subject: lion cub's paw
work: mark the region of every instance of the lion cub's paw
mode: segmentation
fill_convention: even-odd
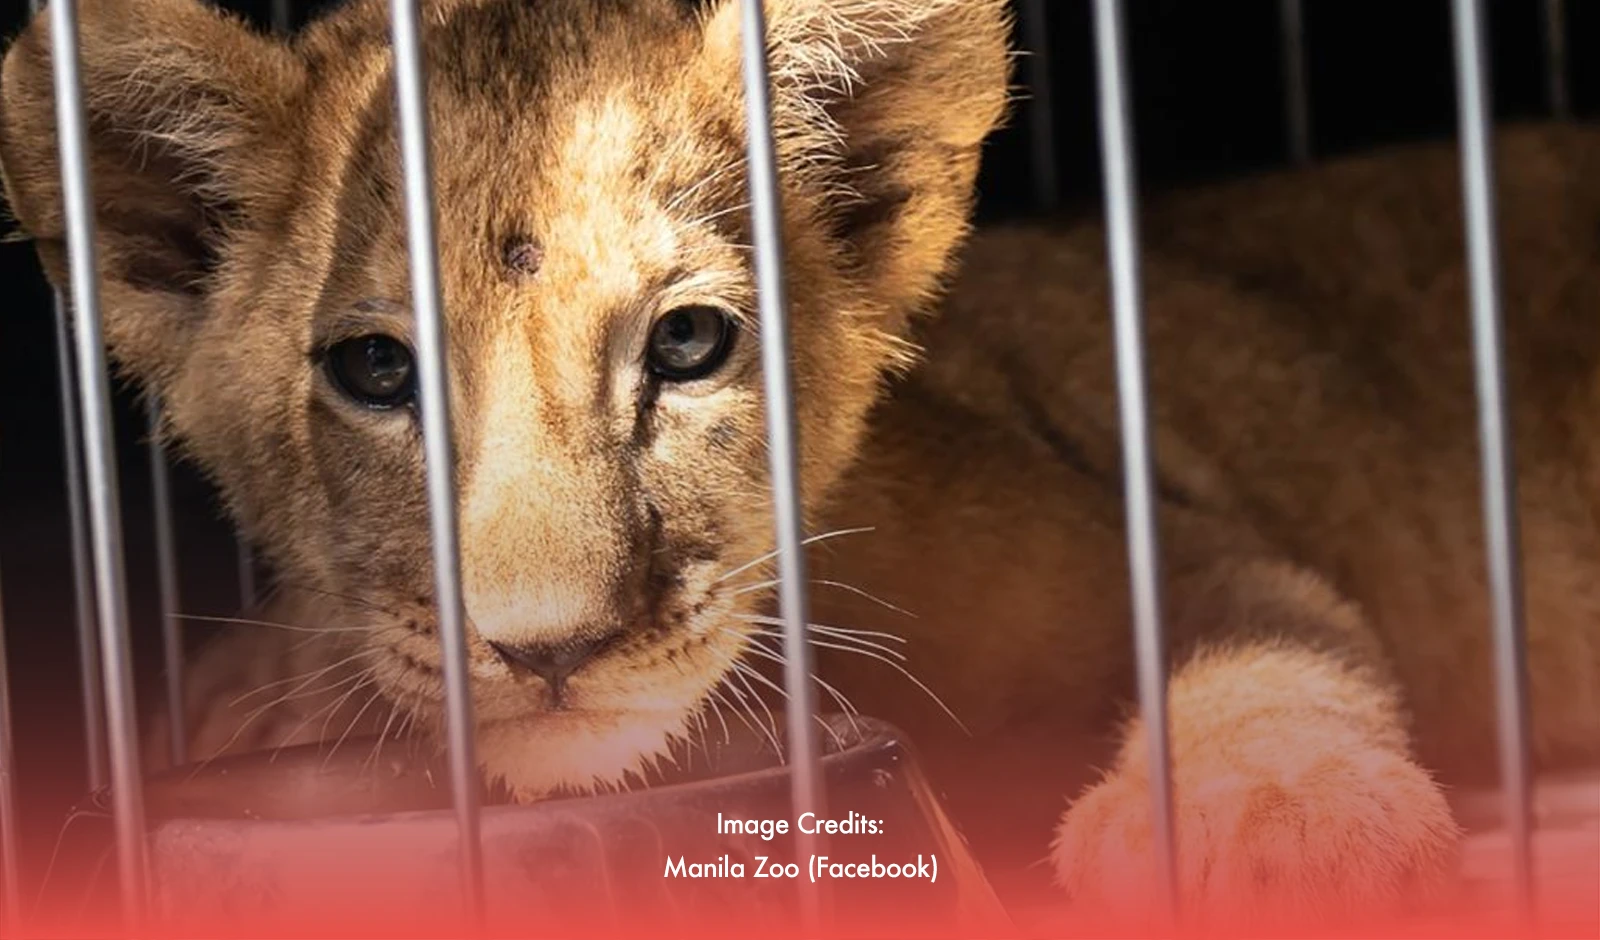
[[[1449,883],[1457,865],[1459,834],[1442,794],[1425,771],[1407,757],[1374,748],[1360,753],[1325,754],[1300,766],[1287,754],[1280,765],[1192,759],[1175,764],[1173,785],[1180,902],[1186,922],[1238,929],[1249,925],[1309,928],[1391,917],[1440,892]],[[1143,771],[1115,773],[1083,795],[1066,812],[1056,834],[1052,857],[1058,881],[1071,897],[1074,912],[1105,917],[1114,922],[1146,923],[1161,911],[1148,786]]]

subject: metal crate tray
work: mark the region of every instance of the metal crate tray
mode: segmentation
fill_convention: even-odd
[[[168,772],[147,782],[153,913],[160,936],[216,936],[236,927],[243,934],[267,936],[425,936],[451,931],[460,905],[457,829],[441,761],[392,748],[372,762],[372,741],[348,741],[331,756],[313,745],[235,757]],[[655,935],[747,935],[749,930],[798,923],[799,887],[794,880],[753,877],[758,856],[777,864],[793,860],[793,836],[718,835],[717,818],[794,820],[789,779],[766,735],[730,725],[729,732],[684,755],[661,784],[611,795],[554,799],[530,805],[509,805],[502,794],[487,792],[481,821],[489,932],[524,935],[613,935],[647,923]],[[854,813],[883,822],[886,835],[831,836],[825,852],[837,861],[938,857],[938,880],[850,879],[829,882],[831,911],[867,933],[914,936],[989,932],[1007,923],[996,898],[899,733],[881,720],[828,716],[822,740],[830,819]],[[102,817],[79,833],[97,859],[98,876],[75,891],[86,910],[115,910],[110,822]],[[743,864],[743,878],[665,878],[669,858]]]

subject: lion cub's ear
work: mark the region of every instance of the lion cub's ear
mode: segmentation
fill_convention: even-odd
[[[847,193],[833,200],[831,220],[891,309],[907,310],[928,297],[967,227],[982,142],[1003,119],[1008,101],[1010,17],[1006,0],[767,0],[766,9],[775,126],[783,171],[819,193]],[[707,53],[718,60],[718,72],[737,87],[742,13],[740,0],[724,0],[710,15],[706,30]]]
[[[80,0],[80,48],[107,337],[118,359],[136,375],[147,380],[198,313],[228,227],[247,217],[286,175],[290,99],[303,78],[296,56],[286,47],[196,0]],[[49,276],[60,287],[66,284],[65,240],[48,15],[39,14],[6,52],[0,83],[0,169],[12,211],[36,246]]]

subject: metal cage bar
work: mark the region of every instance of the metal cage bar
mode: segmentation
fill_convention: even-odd
[[[105,707],[101,676],[102,670],[99,639],[97,632],[85,496],[74,345],[70,315],[65,299],[56,291],[53,300],[59,379],[59,386],[74,598],[74,613],[78,651],[88,781],[91,789],[98,790],[108,782]]]
[[[271,9],[271,25],[273,30],[281,34],[291,33],[293,24],[291,0],[272,0]]]
[[[254,551],[249,543],[240,538],[237,543],[237,567],[240,603],[243,610],[251,610],[255,605],[259,597]],[[293,15],[292,0],[272,0],[270,10],[270,24],[273,31],[281,36],[288,36],[293,30]]]
[[[1152,462],[1143,342],[1143,310],[1136,168],[1122,0],[1096,0],[1094,8],[1095,55],[1105,198],[1108,259],[1111,282],[1122,440],[1126,520],[1139,700],[1149,751],[1153,832],[1158,849],[1160,889],[1170,917],[1178,915],[1175,835],[1172,816],[1159,542],[1152,478]]]
[[[1569,67],[1565,0],[1546,0],[1542,5],[1548,106],[1553,116],[1560,119],[1566,119],[1572,116],[1568,67]]]
[[[781,197],[772,117],[770,70],[767,56],[765,11],[763,0],[741,0],[742,79],[746,105],[747,146],[761,350],[779,580],[778,589],[785,658],[784,683],[788,698],[786,715],[787,759],[791,776],[791,797],[795,814],[823,811],[825,797],[815,728],[816,696],[808,636],[809,616],[800,495],[798,448],[787,321],[788,304],[784,270]],[[802,921],[809,931],[820,927],[824,900],[818,887],[806,879],[799,882]],[[820,836],[796,832],[796,853],[803,859],[820,850]]]
[[[76,315],[76,348],[88,500],[108,726],[112,794],[122,909],[129,927],[137,930],[146,916],[148,866],[142,780],[140,776],[120,511],[107,365],[99,300],[95,221],[87,148],[87,124],[80,71],[76,0],[53,0],[49,4],[55,101],[73,308]]]
[[[1307,71],[1303,0],[1280,0],[1279,13],[1283,66],[1284,100],[1288,154],[1291,161],[1298,166],[1308,163],[1311,158],[1311,133],[1308,76]]]
[[[0,924],[10,936],[19,936],[21,899],[15,783],[15,756],[10,704],[11,694],[9,665],[6,653],[6,633],[2,599],[0,599]]]
[[[1041,209],[1048,211],[1056,209],[1060,203],[1059,166],[1057,132],[1054,114],[1052,69],[1049,52],[1048,10],[1046,0],[1021,0],[1020,9],[1023,28],[1028,41],[1027,71],[1029,92],[1030,150],[1035,196]]]
[[[404,191],[421,418],[446,701],[446,724],[453,805],[459,828],[459,860],[465,910],[472,923],[481,925],[484,912],[484,884],[476,746],[460,571],[447,350],[436,237],[424,53],[420,36],[419,0],[392,0],[390,8]]]
[[[1482,469],[1482,490],[1494,649],[1500,771],[1511,843],[1514,886],[1519,912],[1525,916],[1532,910],[1531,803],[1522,589],[1516,479],[1504,379],[1500,270],[1496,230],[1490,74],[1484,43],[1484,14],[1481,0],[1452,0],[1460,145]]]
[[[236,543],[237,565],[240,604],[243,609],[248,610],[254,607],[258,598],[258,590],[254,554],[249,544],[241,539]]]
[[[169,470],[166,451],[159,438],[162,422],[162,407],[158,398],[152,395],[147,407],[149,439],[148,454],[151,477],[153,525],[155,540],[165,693],[170,730],[169,739],[169,758],[175,767],[187,762],[186,722],[183,680],[184,654],[181,623],[179,617],[180,596]]]
[[[71,323],[67,303],[58,289],[51,294],[55,332],[65,475],[73,585],[74,615],[79,663],[81,700],[83,712],[87,775],[90,788],[96,791],[107,783],[104,703],[100,679],[101,669],[90,568],[78,408]],[[37,14],[42,7],[42,0],[29,0],[30,14]]]

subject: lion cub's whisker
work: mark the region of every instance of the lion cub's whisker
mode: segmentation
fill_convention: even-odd
[[[329,693],[362,677],[363,673],[357,672],[326,685],[304,691],[293,690],[271,701],[256,707],[247,717],[248,721],[267,711],[293,700],[307,698]]]
[[[853,593],[897,613],[914,618],[916,615],[860,588],[843,582],[825,579],[809,579],[810,584],[832,587]],[[780,579],[770,579],[739,586],[730,593],[735,596],[776,587],[780,583]]]
[[[274,749],[273,761],[288,742],[293,740],[300,730],[320,715],[325,715],[322,725],[318,733],[318,741],[325,741],[329,736],[328,730],[332,721],[353,697],[378,681],[377,674],[370,673],[360,674],[361,680],[331,704],[320,709],[309,716]]]
[[[706,700],[712,707],[712,712],[722,727],[723,731],[724,745],[728,744],[731,740],[731,735],[724,716],[723,716],[719,702],[724,702],[714,688]],[[706,752],[709,760],[709,751]]]
[[[722,690],[725,689],[730,692],[734,692],[733,686],[727,685],[723,682],[711,689],[709,694],[728,706],[736,718],[754,734],[763,734],[766,729],[758,727],[759,721],[753,723],[754,713],[748,709],[748,706],[741,708],[735,705],[722,695]],[[726,737],[724,744],[729,743]]]
[[[401,707],[398,699],[390,701],[390,707],[373,747],[362,763],[362,768],[375,768],[381,759],[381,749],[387,738],[389,732],[400,712]]]
[[[314,670],[267,682],[235,698],[228,703],[228,707],[234,707],[270,688],[296,682],[303,682],[301,686],[332,670],[358,659],[365,654],[365,650],[359,650],[333,663],[326,664]]]
[[[859,736],[860,730],[855,718],[860,714],[858,708],[834,686],[813,672],[811,676],[835,701],[845,713],[851,723],[853,731]],[[756,642],[755,637],[724,628],[726,632],[749,641],[746,650],[783,666],[788,661],[779,653],[768,649]],[[743,663],[735,663],[735,668],[743,671],[779,693],[786,700],[790,699],[787,690],[780,688],[767,677]],[[837,733],[828,728],[838,742]],[[828,727],[824,721],[823,726]]]
[[[774,549],[754,559],[723,574],[711,583],[720,584],[777,556],[780,550]],[[834,530],[808,537],[801,542],[801,546],[809,546],[818,542],[837,537],[874,531],[875,526],[860,527]]]
[[[690,224],[694,226],[703,226],[736,212],[746,212],[750,207],[748,202],[719,209],[706,215],[693,220]]]
[[[812,623],[807,625],[810,632],[838,640],[852,642],[868,648],[876,649],[903,662],[907,660],[906,653],[874,641],[871,637],[882,637],[893,642],[904,644],[908,642],[903,637],[876,631],[861,631],[821,624]],[[781,629],[784,624],[780,619],[762,615],[744,614],[736,614],[735,618],[751,623],[778,629],[772,632],[763,631],[764,635],[781,636]]]
[[[374,690],[372,694],[352,718],[345,729],[326,756],[323,762],[323,770],[327,767],[340,748],[351,733],[359,724],[361,719],[372,705],[383,697],[383,691],[381,687]]]
[[[375,601],[365,597],[337,592],[292,581],[279,581],[274,586],[273,591],[294,590],[336,600],[349,602],[373,611],[393,616],[398,616],[398,612]]]
[[[746,664],[737,661],[732,664],[737,672],[756,678],[769,687],[773,689],[785,700],[789,699],[788,691],[775,684],[768,678]],[[829,685],[814,674],[811,676],[835,697],[851,722],[853,730],[859,735],[859,729],[855,722],[857,712],[852,704]],[[844,743],[838,732],[818,715],[813,717],[820,727],[830,735],[838,748],[843,749]],[[783,754],[780,747],[778,753]]]
[[[188,614],[175,614],[176,619],[192,621],[233,625],[265,627],[293,632],[320,634],[351,633],[373,632],[376,628],[362,626],[340,627],[310,627],[279,622],[246,618]]]
[[[810,677],[828,692],[848,715],[854,716],[859,714],[859,709],[833,685],[820,677],[815,673]],[[752,642],[749,651],[779,665],[787,664],[787,659],[782,654]]]
[[[765,724],[761,729],[777,749],[776,730],[776,722],[770,709],[738,670],[739,661],[736,655],[727,660],[725,665],[733,667],[732,671],[724,674],[718,681],[718,686],[726,686],[751,719],[760,724],[760,717],[756,715],[752,702],[759,704],[767,716],[770,728]],[[744,686],[746,691],[741,690],[729,681],[731,677],[737,677]],[[750,693],[747,698],[745,692]]]
[[[894,669],[914,684],[922,691],[965,733],[971,734],[964,724],[941,698],[921,680],[900,663],[872,649],[812,638],[808,641],[816,646],[860,655],[884,663]],[[756,639],[765,637],[780,638],[783,634],[767,630],[751,631],[752,649],[756,648]],[[854,640],[858,643],[866,641]],[[815,625],[808,625],[815,629]]]
[[[665,212],[672,213],[682,206],[695,195],[708,186],[719,181],[731,178],[732,174],[743,170],[747,166],[748,157],[742,157],[719,167],[688,188],[675,195],[663,208]]]
[[[262,714],[292,698],[299,697],[295,693],[317,677],[335,666],[344,664],[342,662],[317,671],[304,682],[289,693],[252,710],[234,731],[223,745],[213,750],[211,754],[202,760],[195,763],[189,779],[193,778],[209,766],[214,760],[227,754],[240,737]],[[304,694],[312,695],[330,692],[355,679],[360,677],[364,674],[359,672],[351,676]],[[308,722],[304,722],[288,737],[292,738]],[[320,709],[309,717],[313,718],[322,711]]]
[[[777,739],[777,724],[775,716],[765,701],[750,683],[747,675],[748,667],[740,668],[744,664],[736,662],[732,675],[737,678],[749,694],[750,699],[760,706],[767,719],[766,725],[770,730],[769,738],[773,743],[775,752],[781,752]]]
[[[699,746],[706,758],[710,764],[710,754],[708,741],[709,731],[705,716],[706,707],[702,706],[695,709],[691,718],[694,726],[686,728],[684,737],[691,747],[690,756],[697,736]]]
[[[787,663],[787,659],[780,652],[771,650],[756,643],[754,636],[723,628],[725,632],[747,642],[744,650],[760,656],[781,666]],[[786,702],[790,697],[788,690],[777,684],[764,674],[736,658],[730,663],[737,672],[754,679],[775,692]],[[811,678],[832,695],[847,715],[859,714],[859,710],[833,686],[812,672]]]

